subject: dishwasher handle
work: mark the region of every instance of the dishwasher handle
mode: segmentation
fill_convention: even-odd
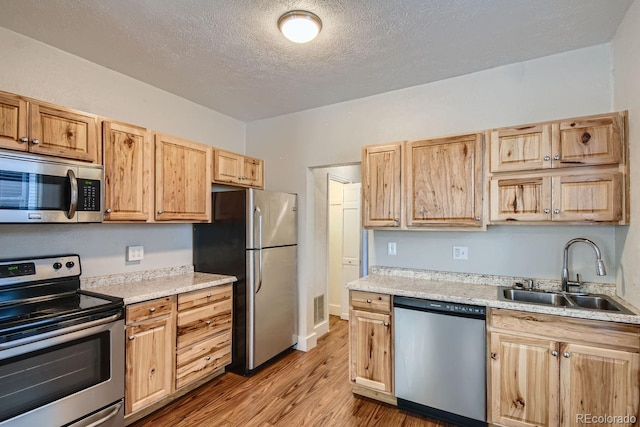
[[[438,314],[479,319],[486,319],[486,307],[432,300],[407,297],[399,297],[395,296],[393,300],[394,308],[399,308],[418,311],[438,313]]]

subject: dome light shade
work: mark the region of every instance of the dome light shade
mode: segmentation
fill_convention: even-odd
[[[278,19],[278,27],[285,37],[290,40],[297,43],[306,43],[314,39],[318,34],[322,28],[322,24],[320,18],[314,14],[307,11],[296,10],[285,13]]]

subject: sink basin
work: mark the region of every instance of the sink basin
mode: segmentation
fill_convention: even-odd
[[[532,291],[507,288],[502,288],[502,295],[505,299],[520,302],[558,306],[572,306],[571,302],[567,300],[564,295],[557,293],[550,293],[538,291]]]
[[[579,307],[584,308],[599,310],[612,311],[626,313],[630,312],[605,295],[569,295],[568,298]]]
[[[548,292],[537,290],[528,290],[503,287],[499,287],[498,295],[499,299],[517,302],[544,305],[564,307],[578,309],[587,309],[591,310],[615,312],[623,314],[634,314],[619,304],[607,295],[594,294],[590,295],[578,294],[568,294],[560,292]]]

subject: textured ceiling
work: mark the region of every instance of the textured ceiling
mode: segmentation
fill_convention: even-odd
[[[611,41],[632,0],[272,0],[0,0],[0,26],[4,27],[143,81],[243,121],[251,121],[426,83],[494,67]],[[281,14],[294,8],[315,12],[323,20],[323,29],[317,39],[304,46],[290,42],[278,32],[276,22]]]

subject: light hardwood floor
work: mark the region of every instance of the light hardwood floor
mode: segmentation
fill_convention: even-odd
[[[317,347],[308,352],[294,351],[249,378],[230,373],[226,373],[162,409],[133,424],[132,427],[253,426],[410,426],[443,427],[448,425],[429,421],[425,418],[405,412],[391,406],[353,395],[348,377],[348,322],[341,320],[336,316],[330,316],[330,333],[319,339]]]

